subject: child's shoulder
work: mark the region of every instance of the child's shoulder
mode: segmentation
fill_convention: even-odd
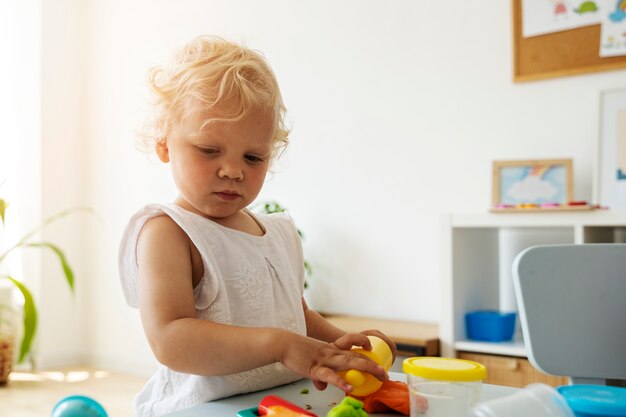
[[[277,212],[266,214],[268,213],[262,213],[252,212],[251,215],[255,217],[263,223],[284,224],[293,223],[292,217],[285,211],[283,212]]]
[[[276,213],[264,214],[260,214],[256,213],[252,214],[267,228],[268,226],[275,230],[280,230],[283,234],[291,235],[298,232],[294,222],[292,218],[288,212],[274,212]]]
[[[148,218],[145,222],[142,228],[142,234],[145,234],[147,232],[160,235],[167,234],[167,235],[176,234],[180,234],[182,230],[178,223],[164,212],[162,214]]]
[[[162,241],[166,240],[170,242],[180,241],[184,243],[188,241],[187,235],[179,223],[175,219],[171,217],[169,210],[160,210],[156,207],[152,207],[144,218],[140,223],[140,230],[138,238],[141,240],[149,240]]]
[[[162,216],[167,214],[174,209],[173,205],[162,204],[158,203],[150,203],[152,204],[147,204],[141,207],[133,213],[128,223],[133,223],[137,221],[144,222],[152,218]]]
[[[182,232],[178,223],[173,219],[173,207],[161,204],[149,204],[142,207],[133,214],[129,220],[125,234],[131,233],[139,237],[139,235],[143,236],[148,232],[151,234],[165,235],[178,234]]]

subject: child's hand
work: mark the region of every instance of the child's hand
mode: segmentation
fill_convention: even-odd
[[[317,389],[324,390],[329,383],[348,393],[354,388],[341,377],[336,372],[354,369],[369,373],[382,381],[388,380],[388,376],[385,370],[370,359],[350,350],[353,345],[360,346],[366,349],[372,349],[368,338],[363,334],[350,333],[341,337],[333,343],[327,343],[308,337],[291,334],[288,340],[284,340],[284,348],[280,362],[289,369],[298,374],[311,379]]]
[[[378,330],[372,330],[374,329],[370,330],[366,330],[361,332],[361,334],[365,335],[369,335],[378,337],[384,341],[386,342],[386,343],[390,348],[392,352],[394,362],[397,355],[397,349],[395,343],[384,334]]]

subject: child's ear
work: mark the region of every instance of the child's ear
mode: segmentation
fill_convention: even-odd
[[[155,151],[159,159],[164,163],[168,163],[169,161],[169,150],[168,148],[166,139],[163,139],[156,143],[155,147]]]

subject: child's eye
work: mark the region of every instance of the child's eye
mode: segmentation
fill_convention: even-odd
[[[258,163],[263,162],[264,159],[258,156],[249,154],[247,154],[243,157],[249,162],[254,163]]]
[[[214,148],[200,147],[198,147],[198,148],[202,154],[212,156],[217,155],[219,152],[219,150]]]

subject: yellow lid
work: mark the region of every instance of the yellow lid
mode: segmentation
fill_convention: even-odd
[[[487,374],[485,366],[477,362],[466,360],[452,358],[436,357],[412,357],[404,360],[402,369],[404,373],[428,379],[454,381],[476,381],[485,379]]]

